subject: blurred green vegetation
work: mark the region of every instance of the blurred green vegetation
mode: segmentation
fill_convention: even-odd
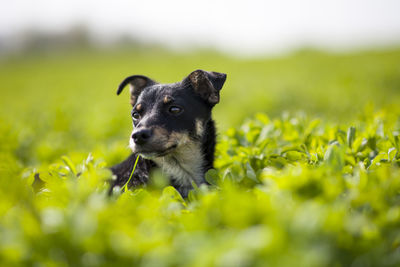
[[[233,58],[209,51],[180,54],[153,47],[115,50],[100,49],[31,54],[2,58],[0,64],[0,263],[5,266],[125,266],[129,265],[152,266],[396,266],[400,265],[400,141],[400,49],[341,54],[332,54],[309,50],[303,50],[280,58],[250,59]],[[107,181],[112,175],[105,167],[124,159],[129,153],[127,146],[131,128],[130,109],[127,92],[117,98],[115,92],[120,81],[130,74],[143,74],[165,83],[178,81],[197,68],[228,73],[228,79],[222,91],[221,101],[213,112],[220,132],[215,171],[210,171],[206,178],[213,186],[195,189],[185,201],[172,187],[165,187],[162,176],[155,174],[154,181],[149,187],[106,197]]]
[[[400,50],[394,50],[335,55],[315,51],[303,50],[284,57],[269,59],[236,59],[208,51],[177,54],[155,47],[148,49],[138,47],[137,49],[101,50],[69,50],[63,53],[40,52],[2,60],[0,64],[1,97],[0,118],[3,125],[17,141],[17,157],[24,162],[37,164],[52,161],[64,154],[73,151],[110,150],[109,146],[120,146],[127,143],[127,136],[131,129],[130,110],[127,91],[118,98],[115,93],[117,86],[122,79],[131,74],[143,74],[165,83],[179,81],[195,69],[213,70],[228,73],[228,79],[222,91],[221,103],[216,106],[214,115],[221,133],[229,127],[239,125],[246,117],[257,112],[265,112],[272,116],[277,116],[284,111],[302,111],[337,122],[348,121],[355,118],[366,104],[372,103],[378,108],[399,104],[400,96]],[[114,164],[117,159],[106,159]]]

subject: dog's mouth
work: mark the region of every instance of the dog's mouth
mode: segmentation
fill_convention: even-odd
[[[142,144],[138,144],[134,142],[132,138],[130,138],[130,147],[133,153],[137,153],[145,158],[152,159],[168,156],[169,154],[174,153],[182,147],[186,146],[186,144],[190,143],[190,139],[188,134],[184,132],[169,132],[161,127],[157,127],[153,129],[153,136],[146,142]]]
[[[175,144],[163,150],[154,150],[140,149],[136,151],[138,153],[145,158],[152,158],[163,157],[169,154],[174,151],[177,147],[179,145]]]

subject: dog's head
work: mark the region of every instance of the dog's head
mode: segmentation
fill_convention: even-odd
[[[195,70],[180,82],[172,84],[160,84],[145,76],[139,75],[134,75],[126,78],[120,85],[116,94],[120,94],[124,87],[129,84],[130,86],[130,102],[133,107],[132,111],[133,131],[129,141],[130,147],[134,153],[138,153],[147,158],[152,158],[165,156],[180,147],[190,142],[201,141],[204,134],[204,128],[206,124],[211,118],[211,109],[219,102],[220,96],[220,91],[226,79],[226,74],[214,72],[209,72],[201,70]]]

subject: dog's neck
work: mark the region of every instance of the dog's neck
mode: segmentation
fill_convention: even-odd
[[[200,145],[195,143],[188,143],[177,149],[173,152],[165,156],[153,159],[156,164],[161,167],[163,171],[170,176],[173,183],[180,187],[191,187],[193,182],[198,185],[202,183],[204,175],[204,159],[202,154]]]
[[[205,182],[205,172],[213,167],[215,144],[215,128],[213,120],[209,120],[206,124],[204,133],[197,142],[190,141],[177,148],[174,152],[165,156],[153,159],[153,160],[166,174],[170,176],[171,182],[184,195],[187,195],[188,191],[192,188],[192,184],[200,185]]]

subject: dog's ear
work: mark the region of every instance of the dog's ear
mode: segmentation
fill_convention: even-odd
[[[218,103],[220,99],[220,95],[219,93],[226,79],[226,74],[215,72],[210,72],[202,70],[197,70],[190,73],[188,77],[184,79],[184,83],[190,83],[196,93],[198,94],[212,106]]]
[[[125,87],[125,86],[129,84],[130,88],[130,102],[132,106],[134,106],[137,100],[137,98],[145,87],[147,87],[156,84],[156,82],[149,78],[145,76],[141,75],[134,75],[128,77],[123,80],[119,86],[117,91],[117,95],[118,95],[122,92]]]

